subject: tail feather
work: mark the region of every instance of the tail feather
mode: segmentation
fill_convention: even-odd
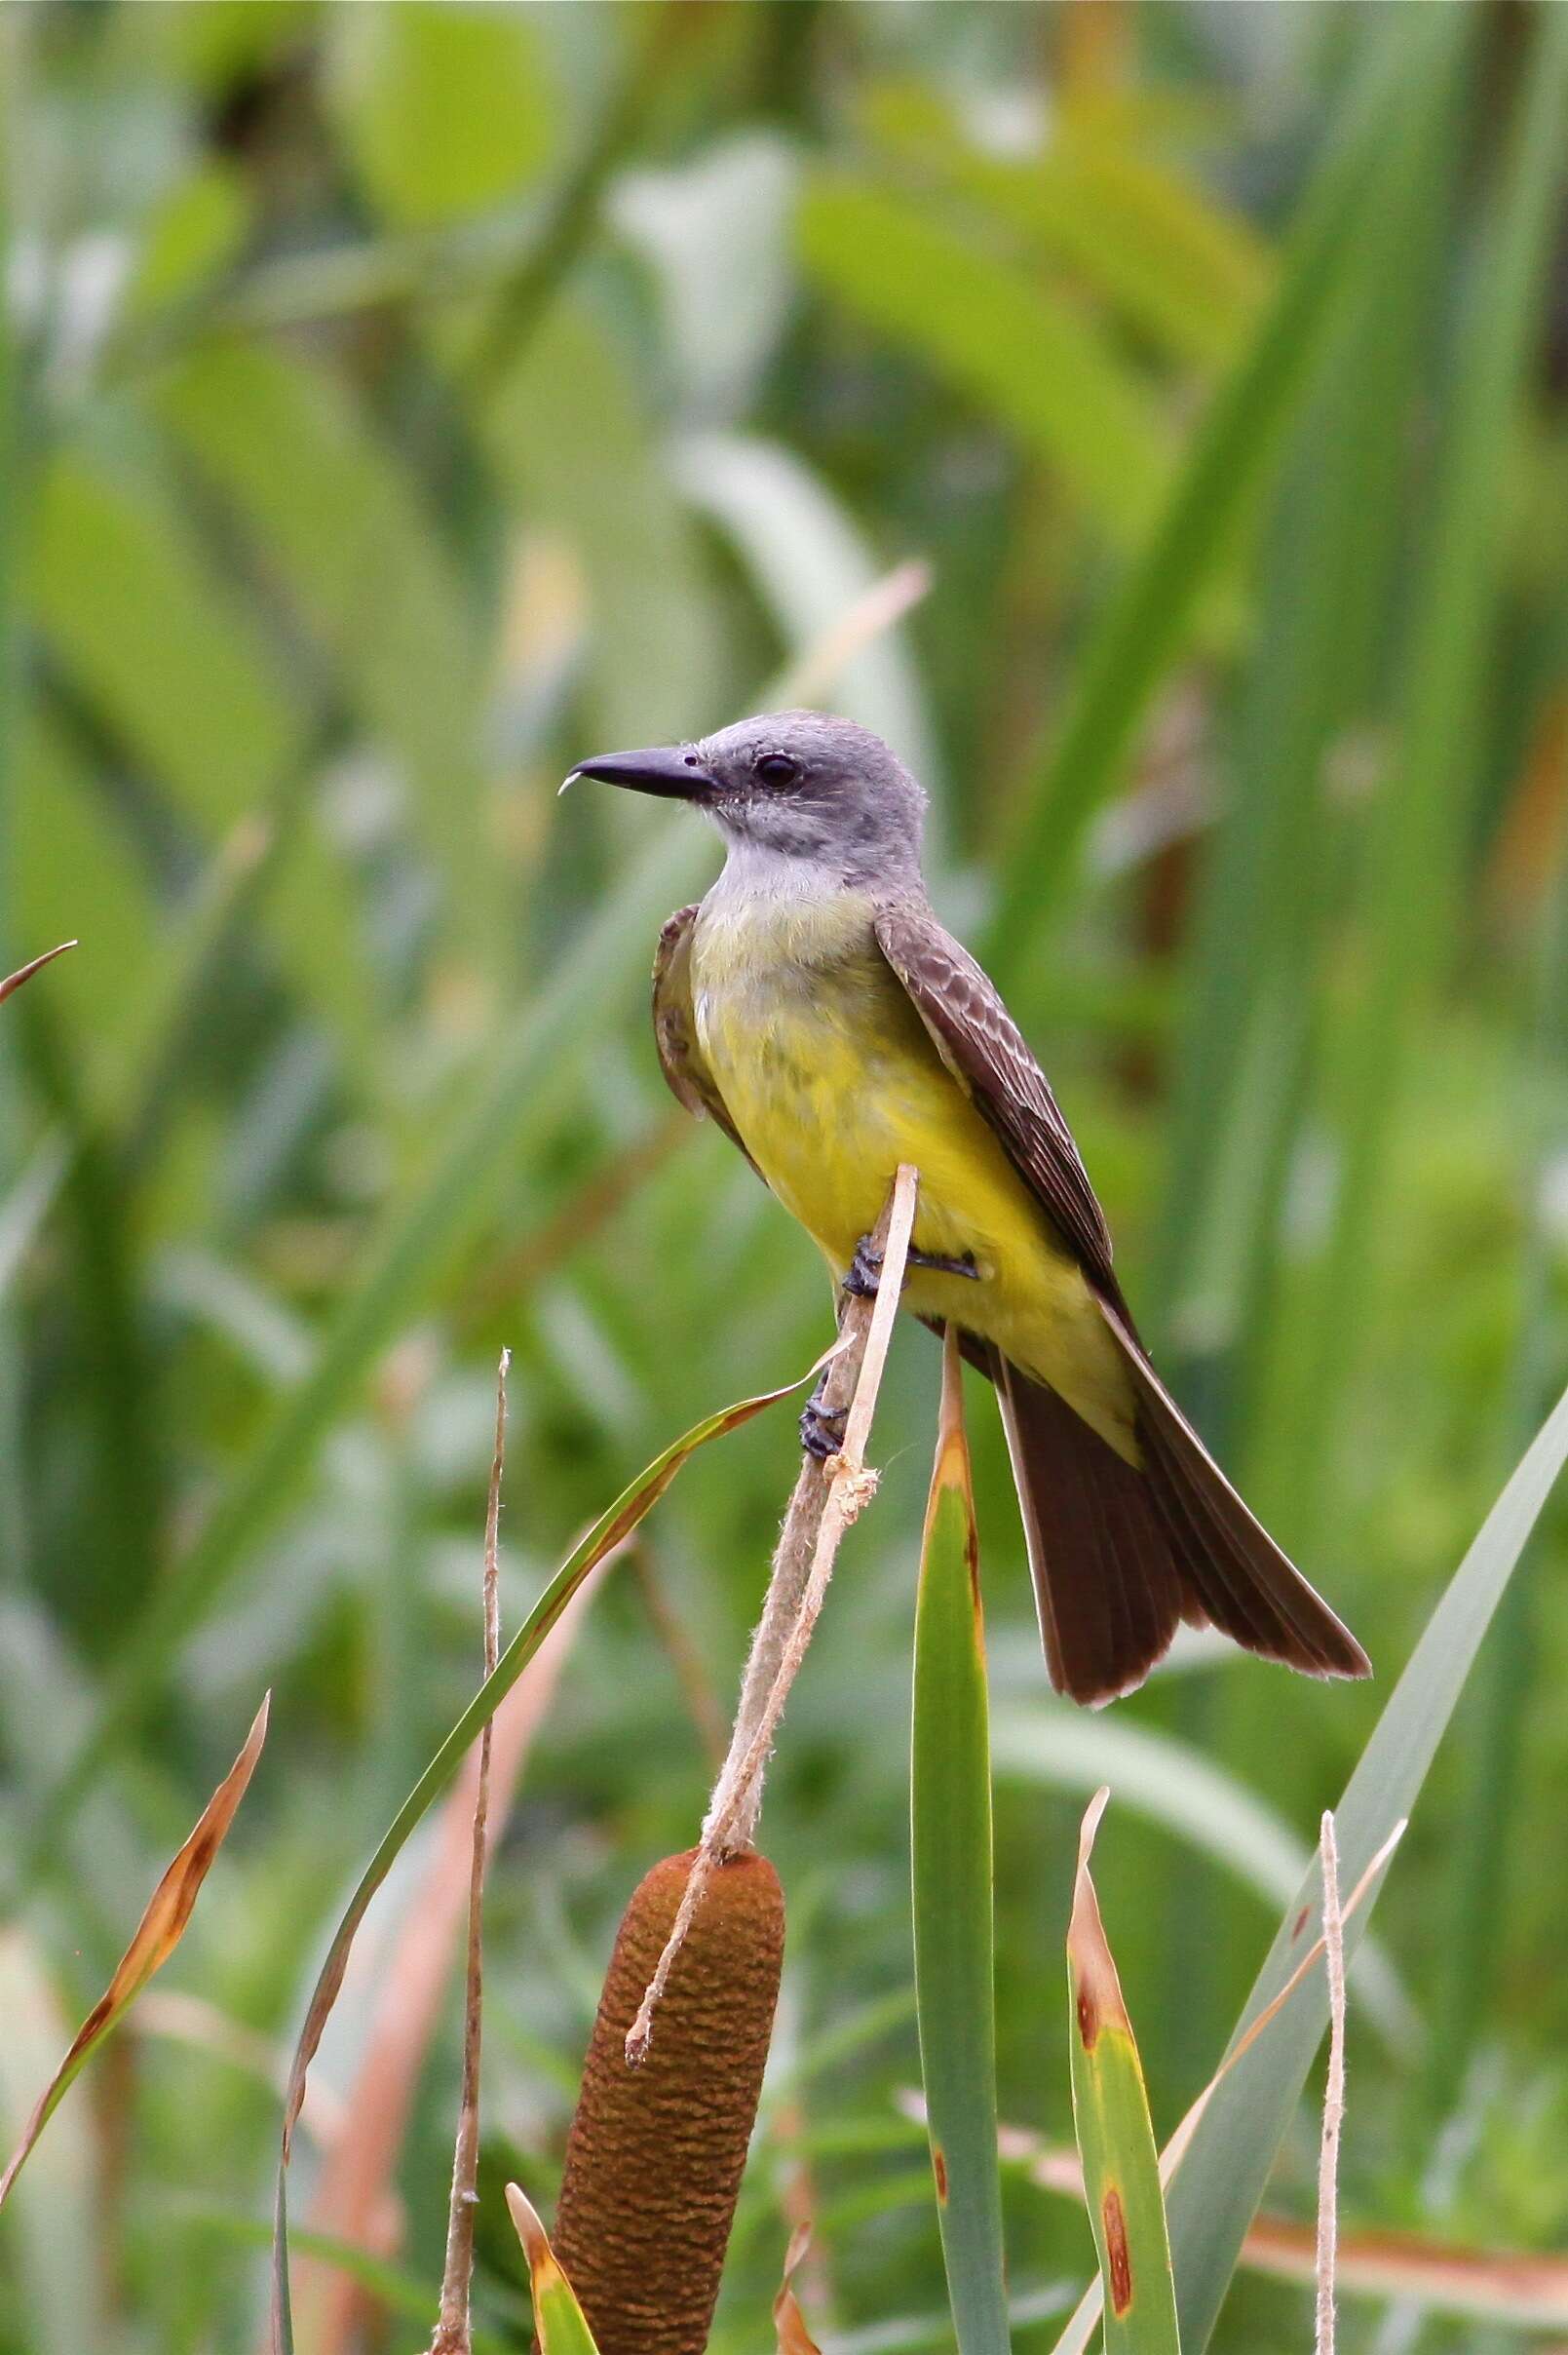
[[[994,1372],[1022,1516],[1048,1666],[1054,1688],[1080,1701],[1101,1703],[1134,1687],[1168,1647],[1182,1610],[1185,1592],[1145,1474],[1126,1462],[1054,1392],[1032,1381],[1005,1358],[995,1358]]]
[[[1318,1676],[1362,1677],[1371,1671],[1359,1645],[1269,1536],[1225,1478],[1164,1387],[1128,1329],[1109,1307],[1104,1312],[1135,1383],[1141,1466],[1129,1465],[1058,1396],[993,1351],[989,1368],[996,1382],[1022,1513],[1048,1666],[1055,1687],[1078,1701],[1097,1705],[1136,1686],[1168,1647],[1178,1623],[1213,1624],[1247,1649]]]

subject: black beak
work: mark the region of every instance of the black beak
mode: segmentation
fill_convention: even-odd
[[[696,800],[714,790],[716,781],[704,769],[696,753],[679,747],[637,750],[593,757],[579,763],[572,773],[661,797]]]

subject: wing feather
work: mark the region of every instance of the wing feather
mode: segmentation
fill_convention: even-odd
[[[879,947],[904,988],[943,1061],[998,1136],[1013,1163],[1099,1293],[1128,1318],[1114,1269],[1109,1229],[1064,1117],[1035,1058],[994,985],[974,957],[944,930],[929,907],[899,902],[880,907],[874,927]]]
[[[697,1118],[710,1118],[756,1169],[731,1118],[699,1044],[692,996],[690,958],[692,935],[699,904],[694,903],[674,912],[661,928],[652,977],[652,1012],[657,1050],[665,1081],[681,1105]]]

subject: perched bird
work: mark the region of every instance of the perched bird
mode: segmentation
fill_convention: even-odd
[[[748,719],[693,745],[619,753],[583,761],[573,774],[690,803],[715,821],[727,846],[723,871],[704,899],[669,919],[660,937],[653,984],[654,1026],[666,1080],[686,1108],[714,1119],[822,1250],[836,1283],[864,1291],[876,1284],[868,1241],[899,1162],[918,1169],[920,1190],[903,1304],[936,1329],[956,1324],[966,1356],[994,1379],[1009,1442],[1050,1675],[1058,1691],[1094,1705],[1134,1688],[1170,1644],[1177,1623],[1213,1624],[1248,1649],[1314,1675],[1362,1677],[1370,1666],[1358,1643],[1278,1548],[1219,1470],[1154,1371],[1119,1288],[1106,1221],[1051,1088],[989,978],[935,917],[920,870],[925,793],[880,738],[843,719],[796,710]],[[825,1455],[841,1436],[815,1401],[802,1419],[805,1444]]]

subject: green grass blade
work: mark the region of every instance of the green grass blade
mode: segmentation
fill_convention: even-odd
[[[927,1514],[917,1606],[911,1778],[915,1971],[922,2067],[945,2267],[960,2355],[1005,2355],[1010,2344],[1004,2277],[995,2090],[991,1801],[986,1681],[975,1529],[957,1352],[950,1337],[944,1349],[941,1424]]]
[[[1173,2278],[1157,2152],[1138,2050],[1098,1909],[1090,1865],[1093,1839],[1110,1792],[1102,1788],[1084,1818],[1067,1947],[1069,1990],[1069,2036],[1074,2113],[1087,2203],[1099,2259],[1105,2318],[1104,2355],[1180,2355]]]
[[[1156,690],[1186,643],[1191,626],[1274,459],[1281,438],[1338,319],[1348,255],[1361,232],[1368,196],[1383,154],[1391,90],[1440,66],[1464,12],[1436,11],[1414,25],[1401,16],[1378,48],[1353,109],[1353,123],[1311,195],[1279,291],[1254,340],[1210,405],[1160,521],[1124,581],[1083,661],[1075,699],[1031,798],[1030,808],[1005,870],[1010,877],[988,928],[983,960],[1005,980],[1014,980],[1049,930],[1043,918],[1069,883],[1090,819],[1114,789]]]
[[[1496,1978],[1497,1927],[1513,1901],[1526,1836],[1522,1795],[1525,1728],[1539,1680],[1552,1672],[1540,1644],[1544,1597],[1522,1586],[1511,1588],[1468,1703],[1471,1719],[1448,1863],[1448,1924],[1440,1943],[1442,1965],[1431,2016],[1421,2123],[1426,2134],[1446,2114],[1486,2028]],[[1559,854],[1559,870],[1546,908],[1536,983],[1530,1081],[1546,1081],[1544,1101],[1525,1094],[1521,1121],[1525,1136],[1521,1191],[1532,1207],[1523,1267],[1523,1328],[1516,1355],[1510,1422],[1526,1429],[1535,1417],[1556,1348],[1552,1303],[1554,1247],[1550,1238],[1549,1172],[1568,1148],[1568,845],[1566,840]]]
[[[1319,1289],[1333,1310],[1323,1318],[1309,1359],[1293,1432],[1297,1484],[1304,1491],[1320,1457],[1331,1402],[1345,1396],[1345,1327],[1339,1304],[1358,1296],[1365,1280],[1402,1088],[1464,910],[1464,852],[1482,771],[1486,673],[1503,620],[1503,506],[1498,492],[1499,456],[1512,435],[1537,326],[1537,293],[1550,255],[1568,110],[1568,11],[1551,8],[1533,17],[1534,51],[1494,201],[1475,251],[1465,323],[1448,369],[1451,398],[1406,660],[1399,752],[1377,803],[1364,890],[1364,931],[1373,969],[1335,1054],[1348,1119],[1334,1230]]]
[[[1388,120],[1378,200],[1347,264],[1346,300],[1300,425],[1267,538],[1256,644],[1239,694],[1232,777],[1205,878],[1192,955],[1191,1008],[1177,1061],[1153,1322],[1181,1347],[1224,1352],[1241,1337],[1249,1269],[1289,1167],[1282,1136],[1300,1105],[1299,1067],[1327,901],[1325,770],[1335,737],[1360,714],[1389,623],[1388,587],[1398,547],[1404,450],[1429,345],[1436,262],[1449,225],[1461,76],[1450,70],[1412,83]]]
[[[465,1756],[592,1570],[634,1530],[693,1454],[708,1442],[734,1429],[800,1386],[796,1384],[737,1403],[700,1421],[655,1458],[575,1547],[439,1748],[402,1805],[363,1873],[339,1923],[318,1978],[290,2065],[276,2199],[277,2234],[274,2256],[274,2343],[280,2355],[287,2355],[293,2341],[287,2281],[286,2177],[292,2132],[304,2095],[306,2075],[341,1983],[352,1944],[370,1902],[414,1830],[458,1771]]]

